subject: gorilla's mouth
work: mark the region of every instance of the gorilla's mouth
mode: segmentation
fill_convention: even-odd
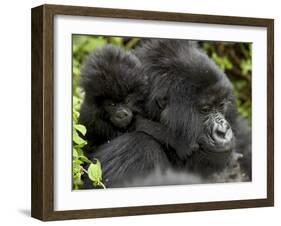
[[[204,139],[202,139],[198,142],[199,148],[200,151],[205,152],[223,153],[230,153],[232,151],[233,147],[233,142],[229,142],[224,144],[225,143],[221,143],[217,144],[210,136],[210,138]]]
[[[229,127],[224,130],[221,129],[216,126],[214,126],[206,130],[204,134],[199,137],[198,141],[199,149],[204,152],[224,153],[225,152],[227,153],[232,151],[234,146],[234,136],[231,128]]]
[[[208,152],[223,153],[231,152],[232,148],[230,146],[228,147],[220,146],[222,147],[218,146],[214,147],[212,146],[206,147],[198,146],[201,148],[198,148],[202,151]]]
[[[130,116],[122,117],[124,118],[113,117],[110,119],[113,125],[118,128],[121,129],[127,129],[132,123],[133,119],[132,115],[128,115]]]
[[[232,149],[220,148],[216,148],[203,146],[199,145],[199,149],[197,153],[194,154],[200,157],[198,158],[201,159],[202,162],[208,162],[209,165],[214,166],[226,166],[224,165],[228,162],[232,155]]]
[[[120,129],[127,129],[131,124],[132,120],[124,120],[120,121],[114,120],[113,124]]]

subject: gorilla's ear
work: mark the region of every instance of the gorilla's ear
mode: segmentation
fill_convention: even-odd
[[[165,96],[161,97],[157,97],[155,100],[157,105],[161,110],[165,109],[165,108],[167,104],[167,97]]]

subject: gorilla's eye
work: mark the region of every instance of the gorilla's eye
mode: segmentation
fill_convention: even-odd
[[[105,101],[105,104],[104,102],[105,106],[111,107],[115,107],[116,105],[116,103],[112,101]]]
[[[200,112],[206,114],[204,113],[209,113],[211,109],[212,108],[208,105],[205,105],[201,107]]]
[[[222,112],[226,111],[227,107],[230,102],[226,101],[222,102],[218,105],[218,107],[219,111],[223,111]]]
[[[223,109],[225,106],[226,105],[225,102],[222,102],[217,106],[221,109]]]

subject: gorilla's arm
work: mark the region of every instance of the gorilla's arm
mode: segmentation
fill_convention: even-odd
[[[129,183],[135,178],[142,178],[151,173],[155,168],[163,169],[168,167],[169,169],[170,164],[168,160],[164,151],[162,150],[161,145],[152,138],[144,133],[140,132],[134,132],[130,133],[127,133],[112,140],[109,143],[99,146],[93,157],[99,159],[102,165],[103,177],[104,184],[108,187],[121,187],[125,185],[125,182]]]
[[[136,124],[136,131],[140,131],[143,132],[152,137],[156,140],[163,145],[166,145],[167,148],[171,148],[175,150],[179,157],[183,156],[190,155],[196,147],[191,147],[184,141],[180,139],[175,137],[168,129],[168,128],[160,123],[144,118],[140,117],[137,117]]]

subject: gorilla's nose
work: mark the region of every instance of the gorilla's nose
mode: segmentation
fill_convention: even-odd
[[[132,117],[131,116],[131,112],[125,109],[123,109],[116,112],[116,118],[122,120],[128,118]]]
[[[231,142],[232,138],[233,137],[231,128],[229,124],[224,120],[219,123],[217,123],[214,129],[213,137],[216,143],[217,142],[219,144],[226,145]]]

